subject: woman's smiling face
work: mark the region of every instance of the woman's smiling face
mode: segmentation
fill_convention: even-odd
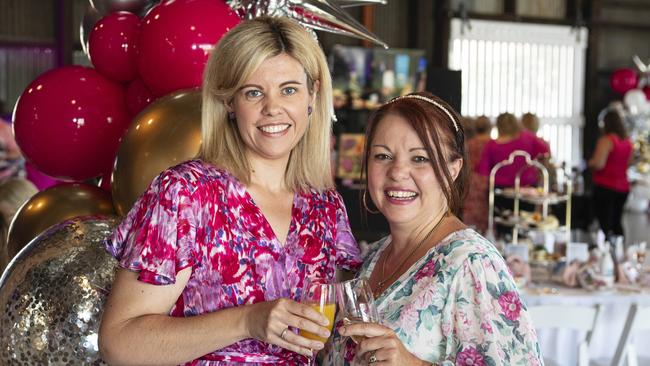
[[[390,223],[417,223],[431,220],[434,215],[447,205],[446,200],[431,163],[431,158],[417,133],[404,117],[396,114],[388,114],[378,123],[374,137],[370,144],[370,154],[368,162],[368,189],[373,202]]]
[[[308,107],[313,104],[316,91],[310,94],[305,71],[301,64],[294,58],[284,53],[265,60],[237,92],[229,109],[234,112],[239,132],[246,146],[246,152],[264,159],[286,159],[305,133],[309,122]],[[318,90],[317,82],[313,89]]]

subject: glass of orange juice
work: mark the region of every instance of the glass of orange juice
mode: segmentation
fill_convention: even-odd
[[[301,298],[301,302],[308,305],[325,316],[329,322],[326,328],[331,332],[333,328],[336,309],[336,286],[333,284],[308,283],[304,290]],[[299,333],[303,337],[325,343],[328,339],[301,329]]]

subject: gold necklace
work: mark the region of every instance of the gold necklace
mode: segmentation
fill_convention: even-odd
[[[382,290],[387,281],[389,280],[395,275],[418,249],[428,240],[431,235],[440,225],[448,213],[445,213],[431,230],[427,234],[423,240],[418,243],[418,244],[389,276],[385,278],[385,268],[388,254],[385,255],[382,262],[381,276],[381,280],[377,282],[377,286],[373,292],[374,297],[376,298],[384,291]]]

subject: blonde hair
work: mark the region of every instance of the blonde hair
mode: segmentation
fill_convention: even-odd
[[[508,136],[514,136],[518,134],[520,130],[520,126],[516,118],[513,114],[509,113],[502,113],[497,117],[496,124],[499,133],[499,137]]]
[[[537,116],[535,114],[531,113],[526,113],[522,115],[521,120],[522,126],[529,131],[534,132],[532,133],[537,133],[537,132],[539,128],[539,120]]]
[[[239,89],[265,60],[284,53],[296,59],[303,67],[307,76],[307,82],[310,94],[314,94],[314,83],[318,81],[319,87],[308,126],[302,138],[291,152],[285,174],[285,185],[290,189],[302,191],[312,188],[320,190],[333,187],[332,177],[330,171],[330,140],[333,112],[331,78],[325,56],[319,45],[311,35],[297,23],[287,18],[273,17],[261,17],[243,22],[226,34],[220,41],[212,52],[205,70],[202,95],[202,144],[198,157],[227,170],[243,182],[250,183],[250,165],[244,154],[245,145],[234,122],[229,121],[226,104],[230,103]]]

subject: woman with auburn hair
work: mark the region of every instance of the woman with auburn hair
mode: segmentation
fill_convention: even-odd
[[[625,129],[621,116],[616,110],[611,110],[604,115],[603,122],[602,135],[598,140],[592,156],[587,165],[592,169],[594,208],[601,230],[607,235],[624,235],[622,224],[623,209],[630,190],[630,185],[627,175],[627,169],[631,160],[633,147]]]
[[[377,210],[389,221],[390,235],[374,243],[357,276],[369,278],[381,323],[351,323],[339,328],[326,359],[326,365],[363,365],[367,364],[390,365],[538,365],[542,364],[533,325],[505,262],[493,245],[475,231],[466,227],[459,218],[467,175],[464,135],[457,113],[444,101],[429,93],[416,93],[393,99],[374,112],[367,127],[363,176],[368,181],[364,201],[369,211]],[[357,345],[342,336],[362,338]],[[344,356],[344,360],[337,359],[336,354]]]
[[[311,363],[313,352],[323,348],[323,343],[303,337],[296,331],[303,330],[325,337],[329,336],[328,319],[300,301],[305,283],[333,282],[337,266],[354,267],[358,264],[358,249],[352,236],[342,199],[334,189],[330,170],[329,145],[332,115],[331,79],[325,58],[318,44],[301,26],[286,18],[262,17],[242,23],[225,35],[213,51],[206,67],[203,86],[202,145],[198,159],[182,163],[161,173],[152,183],[108,241],[107,248],[118,259],[120,267],[106,305],[100,332],[100,349],[105,361],[121,364],[255,365],[283,364],[302,365]]]

